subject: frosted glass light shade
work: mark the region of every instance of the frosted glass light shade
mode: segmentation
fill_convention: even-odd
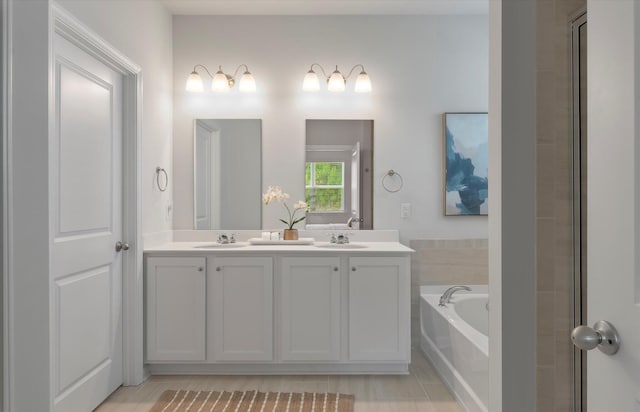
[[[357,77],[354,90],[357,93],[368,93],[372,91],[372,87],[370,79],[367,73],[363,71]]]
[[[195,71],[193,71],[189,76],[187,80],[185,90],[188,92],[203,92],[204,89],[202,80],[199,74]]]
[[[316,73],[312,70],[310,70],[306,75],[303,82],[303,91],[314,92],[319,90],[320,88],[319,79]]]
[[[336,69],[332,74],[330,77],[328,84],[328,90],[332,92],[343,92],[345,89],[345,82],[344,78],[340,72]]]
[[[212,82],[212,91],[217,92],[228,92],[230,88],[229,86],[229,82],[225,74],[220,70],[214,75]]]
[[[256,85],[255,80],[251,73],[247,71],[246,70],[240,80],[239,87],[240,92],[247,93],[252,93],[256,92]]]

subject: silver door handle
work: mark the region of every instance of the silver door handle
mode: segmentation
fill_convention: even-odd
[[[574,328],[571,334],[571,338],[575,346],[582,350],[591,350],[597,347],[602,352],[608,355],[614,355],[619,350],[620,344],[620,339],[616,329],[612,324],[606,321],[599,321],[594,324],[593,328],[583,325]]]
[[[115,248],[116,252],[120,252],[121,250],[125,250],[125,251],[129,250],[129,246],[130,247],[128,243],[124,243],[120,241],[117,241],[115,245]]]

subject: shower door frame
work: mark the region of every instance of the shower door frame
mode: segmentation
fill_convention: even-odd
[[[587,203],[582,201],[584,192],[586,188],[586,152],[587,134],[583,134],[581,114],[586,113],[586,108],[581,108],[580,77],[580,28],[587,23],[587,9],[583,8],[570,17],[571,46],[571,72],[572,98],[571,102],[573,163],[572,178],[573,194],[572,198],[573,208],[573,254],[574,258],[573,273],[573,323],[572,328],[586,323],[587,284],[586,267],[586,214],[583,210]],[[574,412],[587,411],[586,396],[586,383],[587,361],[586,352],[573,347],[573,384]]]

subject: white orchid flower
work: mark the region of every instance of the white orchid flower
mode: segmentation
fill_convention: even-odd
[[[294,209],[306,209],[308,208],[308,204],[306,202],[302,201],[299,201],[294,204]]]
[[[308,204],[301,200],[295,203],[292,212],[285,200],[290,199],[290,195],[282,190],[279,186],[268,186],[267,191],[262,196],[262,202],[266,205],[274,201],[282,202],[283,205],[287,211],[288,215],[288,221],[283,219],[278,219],[287,225],[289,229],[292,229],[295,224],[302,221],[306,218],[306,215],[295,219],[298,210],[303,210],[306,212],[308,209]]]

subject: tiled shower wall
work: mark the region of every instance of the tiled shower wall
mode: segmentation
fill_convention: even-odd
[[[419,323],[419,289],[421,285],[469,285],[488,284],[488,244],[487,239],[419,239],[410,241],[410,247],[416,251],[411,258],[411,287],[412,341],[412,346],[418,346],[420,334]]]
[[[536,0],[537,17],[536,30],[536,60],[537,122],[536,126],[537,202],[536,208],[537,230],[537,410],[550,412],[573,411],[572,379],[573,369],[572,363],[573,349],[570,339],[572,325],[573,289],[572,188],[571,173],[572,169],[571,98],[571,42],[570,17],[586,5],[586,0]]]

